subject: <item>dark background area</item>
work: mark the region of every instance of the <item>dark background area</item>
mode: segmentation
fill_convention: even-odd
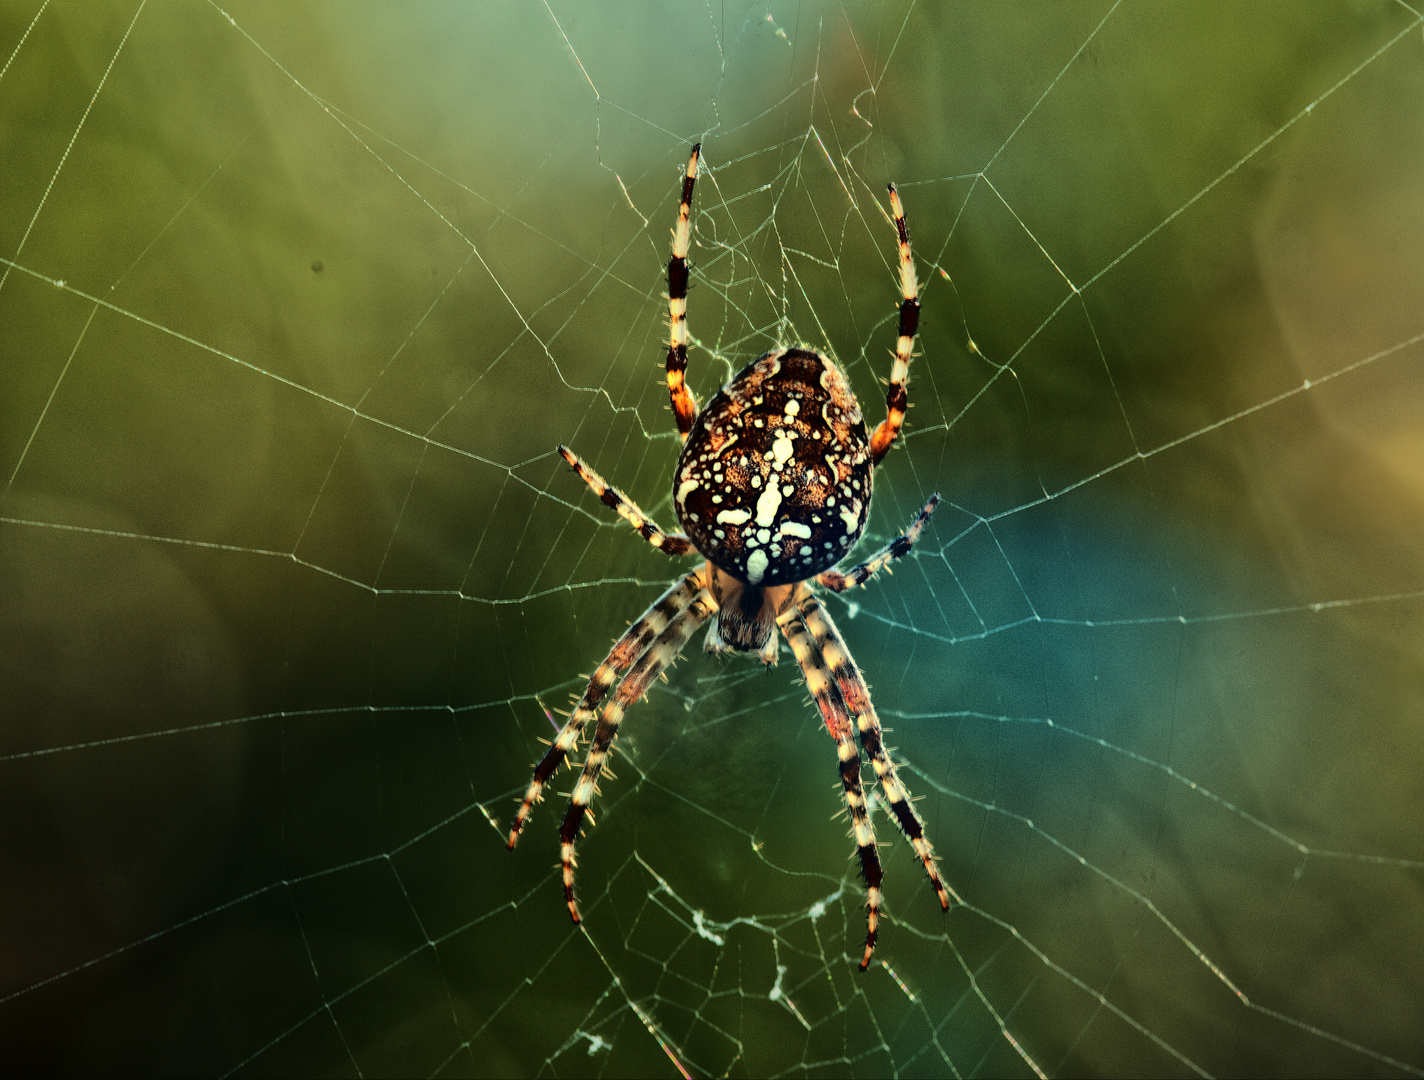
[[[612,12],[575,5],[51,3],[0,6],[0,1039],[8,1072],[140,1074],[702,1075],[1419,1075],[1424,1068],[1424,630],[1424,36],[1414,9],[1397,4],[651,4]],[[932,490],[945,497],[914,558],[864,592],[828,602],[863,668],[961,905],[942,915],[912,855],[882,814],[888,919],[873,969],[857,974],[863,899],[838,811],[834,754],[786,652],[775,671],[705,658],[699,645],[629,717],[579,864],[585,926],[570,928],[554,868],[559,796],[541,806],[512,856],[502,836],[555,709],[679,569],[604,510],[552,452],[566,441],[667,526],[677,448],[660,370],[667,243],[688,146],[700,138],[688,378],[701,399],[765,348],[803,342],[840,360],[875,423],[894,340],[895,269],[884,182],[901,186],[924,306],[907,436],[878,473],[867,551],[903,527]]]

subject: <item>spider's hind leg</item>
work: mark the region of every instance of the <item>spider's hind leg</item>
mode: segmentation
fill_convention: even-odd
[[[894,183],[888,185],[892,216],[897,232],[900,287],[902,298],[899,308],[899,321],[895,356],[886,397],[887,416],[876,429],[871,440],[871,458],[873,466],[880,462],[898,437],[904,421],[907,404],[907,380],[920,311],[917,280],[903,208]]]
[[[670,401],[681,439],[686,441],[698,411],[696,402],[685,381],[685,374],[689,336],[686,323],[687,293],[690,269],[687,260],[691,236],[691,203],[699,168],[701,143],[693,146],[685,172],[677,221],[673,231],[672,250],[667,269],[669,312],[669,340],[666,364],[666,378]]]

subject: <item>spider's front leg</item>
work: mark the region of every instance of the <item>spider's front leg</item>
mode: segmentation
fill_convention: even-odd
[[[588,753],[561,826],[561,859],[566,900],[572,920],[578,924],[580,917],[574,894],[575,847],[583,817],[598,789],[597,784],[626,710],[642,698],[653,681],[673,663],[692,634],[718,607],[706,588],[702,570],[688,576],[697,581],[699,588],[685,609],[672,618],[626,675],[600,717]]]
[[[512,851],[534,805],[541,800],[544,787],[567,757],[576,747],[583,731],[614,684],[646,650],[655,637],[664,631],[671,620],[686,609],[703,584],[702,571],[685,576],[664,594],[622,635],[590,678],[585,690],[566,723],[536,767],[509,834],[507,846]]]
[[[867,930],[860,970],[866,970],[877,941],[883,875],[874,832],[862,786],[860,757],[852,734],[850,714],[843,698],[822,659],[820,650],[803,620],[797,604],[791,603],[778,618],[778,623],[804,673],[807,685],[821,713],[827,729],[836,741],[843,795],[851,817],[862,877],[866,885],[868,907]]]
[[[933,846],[925,834],[923,824],[883,742],[883,732],[864,678],[829,613],[815,596],[808,595],[799,605],[800,614],[819,648],[819,652],[850,713],[855,717],[861,740],[881,785],[882,792],[893,817],[921,860],[943,910],[948,910],[951,897],[962,903],[957,893],[945,885],[939,873]]]

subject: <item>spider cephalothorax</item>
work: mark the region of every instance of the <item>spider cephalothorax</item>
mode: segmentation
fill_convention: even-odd
[[[899,331],[883,421],[869,438],[860,407],[844,375],[830,358],[806,347],[774,349],[750,363],[699,411],[684,378],[687,356],[686,304],[692,201],[701,145],[694,147],[685,173],[668,271],[670,331],[666,367],[671,406],[685,444],[674,474],[673,503],[686,535],[666,533],[565,446],[558,451],[603,502],[631,523],[652,545],[673,556],[700,553],[707,561],[674,584],[618,641],[594,674],[553,744],[538,764],[508,837],[511,850],[543,788],[597,716],[596,729],[560,831],[565,898],[573,920],[581,919],[574,895],[575,844],[623,716],[676,657],[699,625],[708,622],[707,650],[757,652],[765,664],[775,663],[778,627],[792,649],[837,750],[845,802],[850,813],[869,909],[861,970],[867,967],[876,942],[882,873],[862,782],[856,735],[870,760],[886,806],[920,858],[944,910],[951,894],[939,877],[932,847],[886,748],[868,689],[830,615],[810,587],[812,582],[836,592],[865,583],[890,562],[908,553],[939,500],[934,494],[901,536],[844,574],[831,570],[864,534],[871,499],[872,471],[899,435],[907,406],[906,383],[919,313],[917,282],[903,212],[893,183],[888,189],[899,249]]]

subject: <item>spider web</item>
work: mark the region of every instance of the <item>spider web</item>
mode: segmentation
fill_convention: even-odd
[[[0,586],[6,957],[0,1016],[10,1060],[61,1072],[638,1075],[1377,1074],[1424,1073],[1424,742],[1420,733],[1424,596],[1424,297],[1420,13],[1402,3],[1194,5],[657,4],[613,14],[555,2],[501,8],[40,2],[0,13]],[[700,138],[688,376],[700,398],[765,348],[805,342],[840,360],[874,423],[894,337],[894,252],[883,183],[900,184],[921,273],[923,313],[906,436],[878,474],[867,550],[900,530],[932,490],[945,498],[914,556],[863,592],[828,600],[869,680],[960,905],[945,915],[882,810],[888,917],[872,969],[856,973],[864,903],[838,810],[834,755],[785,651],[776,670],[689,655],[629,717],[580,859],[584,926],[570,927],[554,869],[558,796],[540,808],[513,856],[502,837],[551,719],[621,630],[679,571],[583,491],[552,451],[564,440],[667,526],[676,442],[660,374],[667,239],[688,144]]]

